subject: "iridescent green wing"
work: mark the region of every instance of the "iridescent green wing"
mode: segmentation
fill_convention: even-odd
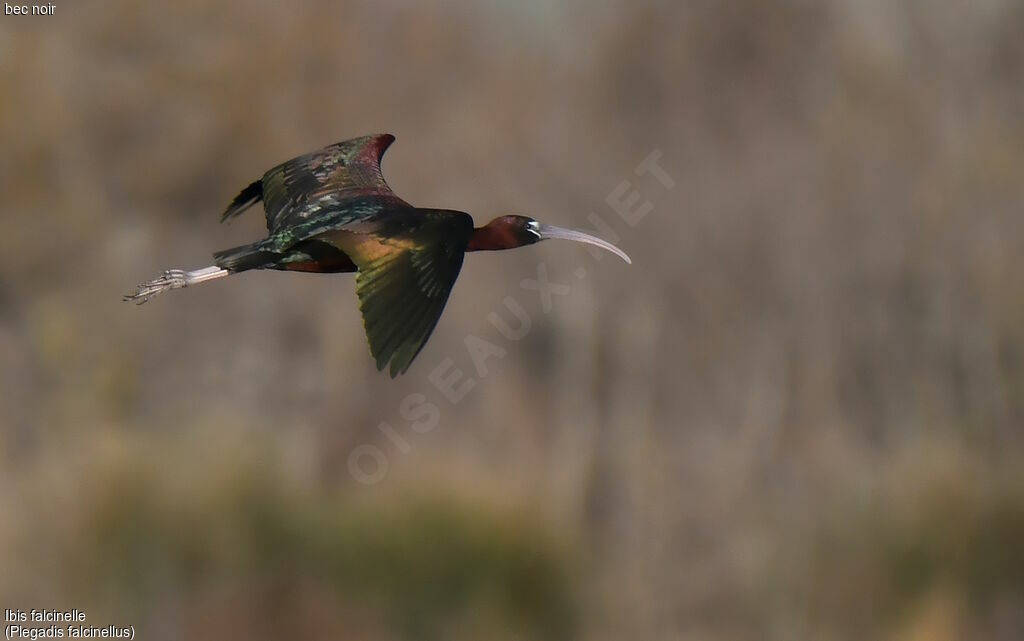
[[[405,372],[426,343],[441,315],[460,270],[472,230],[472,220],[468,215],[454,213],[424,216],[416,228],[395,236],[340,231],[334,234],[333,242],[344,249],[358,267],[356,289],[370,347],[378,369],[383,370],[390,362],[390,375],[394,377]]]
[[[269,170],[262,178],[245,188],[228,207],[223,216],[223,220],[236,216],[258,201],[263,199],[268,231],[273,235],[288,228],[304,224],[340,211],[347,212],[349,220],[360,211],[370,212],[390,207],[408,207],[406,203],[396,196],[384,180],[380,167],[381,158],[395,138],[389,134],[376,134],[344,141],[288,161]]]

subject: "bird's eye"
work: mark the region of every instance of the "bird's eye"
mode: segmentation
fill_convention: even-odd
[[[536,221],[529,221],[526,226],[526,230],[531,233],[540,238],[541,236],[539,229],[540,224]]]

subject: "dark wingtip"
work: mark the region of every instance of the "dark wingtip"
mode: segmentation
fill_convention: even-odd
[[[406,363],[403,368],[400,366],[399,359],[393,354],[385,358],[375,358],[377,370],[382,372],[386,369],[389,371],[387,372],[391,379],[394,379],[403,374],[409,367],[410,363]]]
[[[225,210],[221,216],[221,223],[225,222],[243,212],[254,204],[262,199],[262,180],[257,180],[246,187],[238,194]]]
[[[385,152],[396,139],[395,136],[389,133],[380,133],[369,136],[370,144],[366,146],[364,152],[369,151],[372,155],[372,159],[379,164]]]
[[[390,377],[395,380],[397,377],[405,374],[411,366],[412,362],[408,361],[400,364],[397,359],[392,361],[390,371]]]

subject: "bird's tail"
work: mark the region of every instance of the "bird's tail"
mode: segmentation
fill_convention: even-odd
[[[268,267],[273,264],[280,258],[280,254],[268,248],[266,241],[260,242],[220,251],[214,253],[214,261],[217,266],[230,272],[237,272]]]

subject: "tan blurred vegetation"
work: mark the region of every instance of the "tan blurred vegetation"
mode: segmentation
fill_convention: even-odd
[[[0,20],[0,359],[0,607],[80,607],[96,623],[136,624],[140,638],[570,639],[1024,639],[1024,225],[1024,5],[1013,0],[826,1],[478,3],[144,3],[115,1],[62,3],[53,17]],[[238,189],[280,160],[341,139],[378,130],[399,137],[384,163],[391,186],[413,204],[465,209],[481,223],[502,213],[528,213],[546,222],[586,228],[588,211],[608,220],[635,264],[593,263],[584,251],[561,243],[469,258],[439,328],[409,374],[394,382],[374,371],[349,277],[259,273],[172,294],[136,309],[119,296],[165,267],[204,267],[213,251],[261,236],[260,214],[220,227],[216,216]],[[427,380],[445,356],[472,373],[462,339],[472,333],[509,349],[464,401],[452,406]],[[519,299],[534,321],[528,337],[510,345],[486,320],[508,294]],[[626,178],[655,208],[636,228],[616,218],[604,198]],[[346,465],[351,450],[374,444],[387,454],[388,475],[374,486],[358,484]],[[535,277],[538,260],[573,290],[547,314],[519,281]],[[441,424],[421,435],[401,419],[400,402],[419,392],[441,408]],[[632,169],[655,148],[677,186],[670,191]],[[390,423],[411,445],[403,454],[377,425]]]

